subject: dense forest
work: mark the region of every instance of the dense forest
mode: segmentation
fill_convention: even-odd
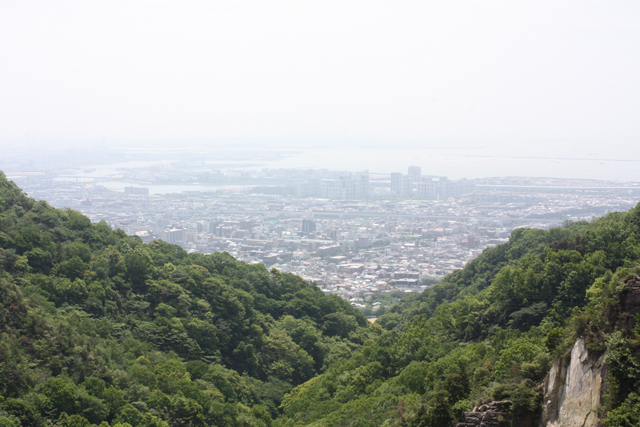
[[[462,419],[462,414],[475,406],[492,401],[510,400],[513,425],[535,426],[540,415],[542,396],[540,385],[555,359],[565,356],[578,337],[586,338],[588,349],[596,353],[605,351],[609,372],[605,405],[600,412],[605,427],[640,426],[640,315],[625,313],[624,302],[630,288],[627,283],[640,281],[640,205],[627,213],[613,213],[592,222],[567,222],[561,227],[548,230],[518,229],[513,232],[508,243],[486,250],[463,269],[449,275],[441,282],[421,294],[407,297],[391,308],[375,322],[384,330],[349,359],[336,362],[321,375],[296,388],[284,398],[281,426],[401,426],[405,427],[450,426]]]
[[[607,427],[640,425],[640,319],[625,312],[623,301],[629,291],[628,280],[640,274],[640,205],[627,213],[613,213],[592,222],[567,223],[551,230],[516,229],[507,243],[484,251],[478,258],[421,294],[405,297],[372,324],[342,299],[325,294],[299,277],[239,262],[225,253],[187,255],[182,249],[157,240],[147,245],[102,223],[94,224],[78,212],[51,208],[46,202],[31,199],[0,175],[0,426],[120,427],[217,426],[449,426],[460,420],[463,412],[482,402],[510,399],[514,420],[533,426],[540,411],[542,392],[539,386],[554,360],[564,355],[578,337],[584,337],[591,352],[605,352],[610,374],[602,424]]]
[[[227,254],[189,255],[179,247],[157,240],[148,245],[102,223],[93,224],[77,211],[54,209],[43,201],[34,201],[0,174],[0,411],[0,426],[40,426],[54,424],[74,426],[100,425],[145,426],[190,425],[206,426],[271,425],[286,392],[325,371],[333,363],[350,357],[373,334],[365,317],[339,297],[324,295],[317,287],[296,276],[237,261]]]

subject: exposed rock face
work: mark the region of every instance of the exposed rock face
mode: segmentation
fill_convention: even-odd
[[[565,357],[558,359],[553,365],[543,384],[544,397],[540,423],[540,427],[546,427],[553,423],[558,426],[565,427],[595,427],[600,425],[596,410],[603,405],[602,396],[606,389],[607,365],[603,363],[604,359],[604,354],[599,355],[589,354],[584,339],[579,339],[573,347],[569,358]],[[636,322],[635,315],[640,314],[640,276],[633,276],[623,282],[630,288],[622,294],[619,314],[614,312],[608,321],[618,329],[626,329],[633,328]]]
[[[579,339],[572,348],[570,359],[566,363],[566,357],[558,359],[553,365],[543,384],[544,397],[540,426],[545,427],[554,422],[564,427],[595,427],[599,421],[596,410],[601,404],[601,391],[606,368],[603,365],[604,355],[594,357],[589,354],[583,339]]]
[[[625,296],[622,303],[622,311],[627,314],[631,316],[640,313],[640,276],[635,276],[625,281],[625,284],[629,286],[631,290]]]
[[[507,427],[510,425],[511,415],[509,412],[512,402],[508,401],[503,401],[499,402],[493,402],[476,407],[472,412],[464,412],[463,421],[457,424],[456,427]]]

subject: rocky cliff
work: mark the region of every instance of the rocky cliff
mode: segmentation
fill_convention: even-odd
[[[593,355],[588,352],[583,339],[579,339],[573,347],[569,357],[559,358],[553,365],[543,384],[544,398],[540,423],[540,427],[545,427],[554,423],[563,427],[594,427],[600,422],[596,411],[602,404],[602,393],[603,379],[606,375],[606,367],[603,363],[604,355]]]
[[[586,347],[584,339],[580,338],[574,345],[570,353],[557,360],[553,365],[543,384],[544,398],[542,404],[542,412],[539,427],[546,427],[552,424],[564,427],[590,427],[600,425],[597,410],[603,406],[603,392],[606,388],[607,372],[607,366],[604,362],[606,354],[589,352]],[[625,279],[624,284],[629,287],[620,294],[619,311],[612,312],[608,317],[607,321],[617,330],[629,329],[633,328],[640,313],[640,275]]]
[[[605,356],[590,354],[585,345],[584,339],[579,339],[572,348],[571,352],[556,360],[542,385],[544,394],[539,427],[595,427],[599,425],[597,410],[602,404],[602,393],[603,381],[606,374],[606,366],[603,362]],[[458,423],[455,427],[505,427],[511,425],[511,401],[493,402],[474,408],[472,412],[464,412],[462,422]],[[517,420],[518,426],[535,424],[534,420]]]
[[[511,411],[512,402],[508,401],[501,401],[499,402],[492,402],[474,408],[473,411],[464,413],[462,422],[456,424],[456,427],[507,427],[511,425]]]
[[[539,427],[600,427],[600,417],[604,405],[603,394],[607,389],[608,367],[605,362],[605,353],[588,351],[584,338],[580,338],[564,356],[557,359],[541,385],[543,393],[542,409],[539,420],[513,418],[510,401],[493,402],[474,408],[472,412],[464,412],[462,421],[455,427],[505,427],[513,424],[522,427],[533,425],[537,422]],[[633,329],[638,321],[640,312],[640,276],[636,275],[623,281],[627,287],[619,294],[620,304],[605,317],[611,331]],[[531,387],[535,387],[532,381]]]

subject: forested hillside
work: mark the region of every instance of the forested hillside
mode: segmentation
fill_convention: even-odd
[[[629,284],[640,281],[640,209],[640,205],[627,213],[614,213],[591,223],[567,223],[562,227],[549,230],[515,230],[508,243],[486,251],[462,270],[452,273],[439,284],[419,295],[405,298],[377,321],[385,329],[378,337],[369,341],[349,359],[337,362],[321,375],[294,389],[283,402],[282,426],[450,426],[462,419],[462,413],[489,401],[510,400],[513,425],[535,426],[539,417],[542,394],[540,385],[554,360],[566,353],[578,337],[585,337],[590,351],[605,352],[609,373],[605,403],[600,413],[605,426],[638,426],[640,421],[640,332],[639,305],[627,313]]]
[[[299,277],[239,262],[227,254],[187,255],[181,248],[161,242],[144,243],[102,224],[93,224],[77,211],[56,209],[26,197],[14,184],[0,177],[0,426],[116,427],[221,426],[451,426],[478,403],[509,399],[514,425],[535,426],[542,398],[540,385],[554,360],[564,355],[578,337],[584,337],[591,352],[605,352],[609,371],[606,405],[601,409],[604,427],[637,426],[640,421],[640,315],[629,310],[630,285],[640,281],[640,205],[629,212],[611,214],[592,222],[569,223],[551,230],[520,229],[513,232],[509,242],[489,250],[424,293],[404,298],[373,325],[343,300],[325,294]]]
[[[0,425],[4,427],[58,425],[74,427],[105,423],[136,426],[195,425],[199,426],[270,425],[286,392],[324,371],[329,364],[349,357],[372,333],[365,318],[339,297],[324,295],[318,288],[296,276],[237,261],[224,252],[211,255],[188,255],[181,248],[157,240],[148,245],[102,223],[94,224],[78,212],[51,208],[46,202],[31,199],[0,173]]]

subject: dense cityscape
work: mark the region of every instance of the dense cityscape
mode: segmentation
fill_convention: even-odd
[[[462,1],[450,2],[327,1],[53,2],[0,1],[0,427],[640,427],[640,2]]]
[[[102,221],[131,235],[137,235],[146,243],[158,239],[179,245],[188,252],[209,253],[224,250],[243,262],[264,264],[317,283],[325,293],[334,293],[350,301],[355,307],[375,310],[371,297],[380,293],[421,291],[452,271],[463,267],[485,249],[506,242],[514,228],[547,228],[560,225],[564,221],[589,221],[610,211],[623,211],[633,206],[640,190],[637,183],[531,178],[495,178],[450,180],[445,177],[425,175],[419,166],[409,166],[406,173],[379,173],[318,170],[256,168],[246,164],[240,168],[209,167],[205,161],[176,162],[118,163],[114,166],[75,167],[50,165],[38,171],[38,164],[5,165],[8,175],[31,196],[59,207],[79,210],[95,222]]]

